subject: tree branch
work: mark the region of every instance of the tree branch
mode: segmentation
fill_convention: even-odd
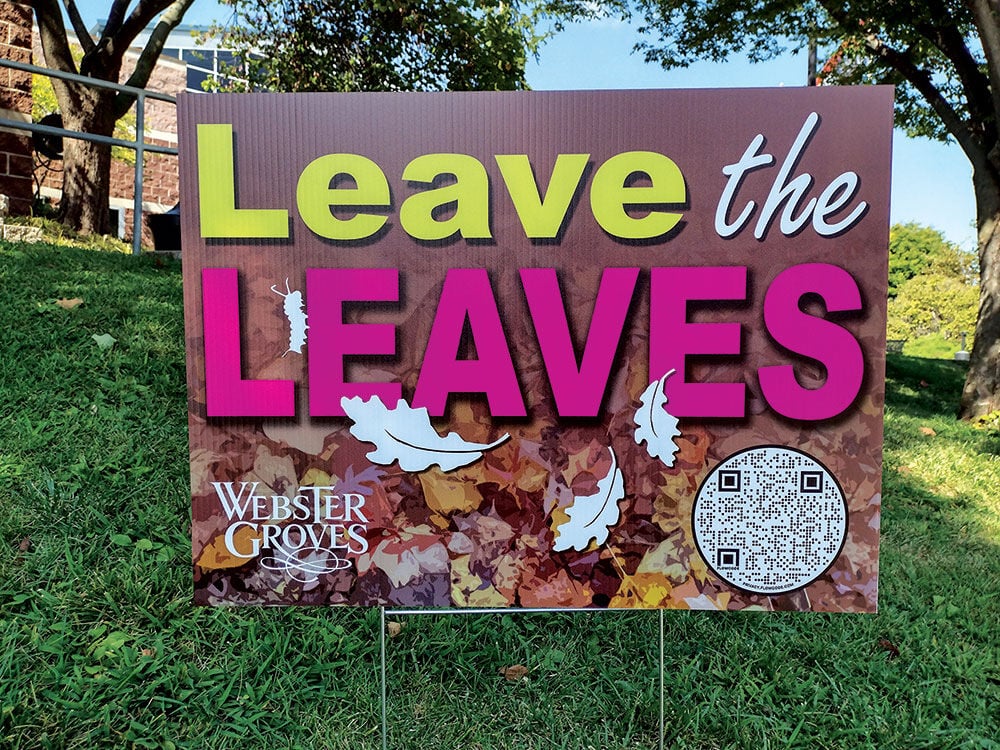
[[[126,83],[137,88],[145,87],[170,32],[179,24],[187,10],[194,0],[174,0],[164,11],[140,55],[133,72]],[[115,107],[116,118],[124,115],[132,105],[134,98],[126,95],[120,95],[116,98]]]
[[[175,5],[177,0],[140,0],[132,12],[123,23],[118,35],[122,39],[126,40],[125,48],[149,25],[156,15],[170,6]],[[190,1],[185,4],[185,9],[191,3]]]
[[[110,9],[109,15],[97,46],[85,55],[80,67],[82,74],[104,79],[114,79],[117,83],[117,78],[124,52],[133,39],[126,39],[122,44],[119,36],[121,31],[122,21],[127,11],[130,0],[114,0]]]
[[[110,10],[109,15],[102,34],[102,38],[110,38],[117,34],[120,29],[126,14],[128,8],[129,0],[115,0]]]
[[[78,72],[70,49],[62,19],[61,8],[56,0],[33,0],[30,4],[34,10],[46,65],[57,70],[74,73]]]
[[[157,14],[170,4],[170,0],[141,0],[125,21],[123,19],[130,0],[115,0],[111,8],[111,12],[98,46],[85,60],[81,67],[83,73],[104,79],[117,78],[125,53],[138,34],[142,32]]]
[[[1000,123],[1000,11],[995,0],[966,0],[966,4],[972,13],[977,31],[983,47],[986,58],[990,84],[994,95],[994,116],[995,122]]]
[[[924,98],[942,121],[946,129],[956,140],[974,164],[983,164],[990,147],[973,130],[973,125],[963,119],[934,83],[931,73],[916,64],[909,53],[900,51],[887,44],[874,32],[870,32],[857,23],[853,24],[841,5],[833,0],[821,0],[821,4],[830,16],[841,28],[846,36],[861,35],[870,53],[884,65],[902,75]]]
[[[111,77],[110,72],[115,71],[114,76],[116,80],[121,60],[114,60],[115,40],[120,28],[130,0],[114,0],[107,20],[96,48],[85,55],[80,67],[82,72],[87,75],[91,75],[97,70],[97,77],[104,78]]]
[[[952,63],[961,83],[971,115],[971,120],[984,129],[983,136],[987,132],[992,133],[994,138],[997,131],[998,114],[990,88],[990,78],[981,71],[980,65],[971,52],[962,34],[954,24],[947,21],[942,25],[934,25],[918,23],[915,28],[938,48]]]
[[[95,47],[95,43],[88,30],[77,7],[75,0],[64,0],[64,4],[71,23],[76,34],[78,40],[85,54],[90,53]]]
[[[934,83],[929,72],[916,66],[909,56],[896,50],[885,43],[875,34],[866,34],[865,39],[866,45],[873,54],[883,62],[904,76],[925,99],[941,119],[946,128],[956,139],[965,151],[971,155],[973,150],[983,150],[984,146],[978,140],[971,131],[968,124],[945,98]]]

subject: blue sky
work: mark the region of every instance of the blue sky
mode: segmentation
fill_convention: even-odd
[[[528,83],[536,90],[800,86],[806,78],[805,55],[787,55],[768,63],[752,65],[742,59],[722,64],[701,63],[684,70],[666,71],[643,62],[641,56],[631,52],[638,37],[633,27],[621,22],[605,20],[573,25],[545,45],[537,62],[532,62],[528,69]],[[971,166],[958,145],[937,143],[926,139],[909,139],[897,130],[894,140],[891,217],[893,223],[913,221],[938,228],[950,240],[969,250],[975,249],[975,211],[971,181]],[[206,25],[214,20],[224,20],[226,11],[213,0],[196,0],[185,18],[186,23]],[[107,15],[109,0],[79,0],[78,4],[89,26]]]
[[[576,25],[548,42],[542,51],[539,61],[528,69],[528,79],[533,88],[542,90],[573,89],[745,87],[801,86],[806,80],[806,54],[788,55],[766,63],[752,64],[743,59],[722,64],[700,63],[686,69],[669,71],[643,62],[641,55],[630,52],[638,37],[633,27],[619,22],[602,21]],[[923,139],[910,139],[897,129],[893,145],[891,219],[893,223],[913,221],[940,229],[947,238],[968,250],[975,250],[975,209],[971,179],[971,166],[959,146]]]

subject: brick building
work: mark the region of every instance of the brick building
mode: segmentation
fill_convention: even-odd
[[[0,130],[0,192],[11,198],[11,213],[28,214],[36,197],[58,203],[62,189],[62,162],[34,152],[32,138],[24,131]],[[231,60],[231,54],[213,44],[195,41],[199,29],[179,26],[170,36],[146,89],[175,96],[183,91],[200,91],[202,82],[208,78],[218,78],[220,65]],[[18,3],[0,2],[0,58],[46,66],[31,8]],[[173,207],[179,201],[177,159],[173,156],[149,153],[144,159],[143,213],[160,213]],[[134,166],[116,157],[112,162],[110,201],[112,212],[112,230],[125,239],[131,239],[134,175]],[[32,78],[30,74],[0,67],[0,119],[30,122],[32,117]],[[177,147],[175,106],[169,103],[150,99],[145,104],[145,143]],[[147,36],[139,35],[135,48],[126,53],[121,80],[127,80]],[[143,234],[144,244],[151,245],[152,239],[144,222]],[[68,31],[71,42],[76,37]]]
[[[33,192],[31,139],[25,132],[11,129],[0,129],[0,193],[7,195],[10,200],[10,211],[16,214],[27,214],[31,208]],[[11,2],[2,2],[0,6],[0,57],[24,63],[32,63],[32,9],[28,6]],[[31,74],[6,68],[0,68],[0,118],[10,121],[31,122]]]

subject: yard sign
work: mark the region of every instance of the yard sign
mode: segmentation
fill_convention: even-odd
[[[892,90],[872,88],[433,94],[197,95],[179,101],[195,595],[198,604],[375,605],[446,607],[615,607],[875,611],[877,588]]]

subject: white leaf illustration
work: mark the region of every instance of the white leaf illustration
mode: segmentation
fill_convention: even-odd
[[[571,548],[577,551],[585,551],[593,539],[598,544],[603,544],[607,539],[611,527],[618,523],[620,516],[620,509],[618,503],[625,496],[623,475],[617,465],[617,458],[611,449],[612,464],[607,475],[597,483],[598,493],[589,496],[575,497],[573,504],[566,512],[570,519],[557,528],[558,536],[553,546],[554,551],[564,551]]]
[[[374,464],[387,465],[397,462],[404,471],[417,472],[436,464],[445,472],[473,463],[481,458],[485,452],[499,446],[509,438],[509,433],[490,444],[471,443],[452,432],[442,437],[433,428],[426,408],[411,408],[404,399],[399,400],[395,408],[389,409],[377,395],[366,401],[358,397],[349,398],[344,396],[341,405],[348,417],[354,421],[350,431],[357,439],[375,444],[376,449],[366,455]]]
[[[679,448],[674,439],[681,435],[677,428],[678,420],[670,414],[665,407],[667,400],[664,387],[666,381],[676,370],[671,370],[647,387],[640,397],[640,405],[635,414],[636,429],[634,434],[637,445],[645,442],[647,451],[651,457],[659,459],[668,467],[674,466],[675,455]]]
[[[283,311],[289,322],[289,344],[284,356],[291,352],[302,354],[302,347],[306,342],[306,331],[309,327],[306,322],[308,316],[304,311],[301,291],[290,289],[288,277],[285,281],[286,292],[282,293],[275,285],[271,285],[271,290],[283,298]]]

